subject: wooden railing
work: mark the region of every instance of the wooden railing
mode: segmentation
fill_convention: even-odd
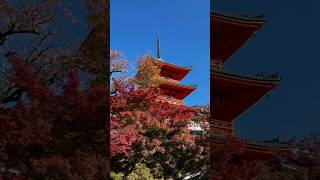
[[[216,59],[211,59],[211,68],[216,69],[222,70],[223,68],[223,64],[222,60]]]
[[[281,141],[277,142],[265,142],[257,140],[253,140],[240,138],[241,141],[245,142],[246,146],[249,147],[257,147],[270,149],[277,150],[282,150],[282,149],[286,150],[293,149],[295,147],[294,143],[282,142]],[[211,135],[211,139],[221,141],[221,142],[225,140],[225,138],[219,136]]]
[[[234,127],[232,122],[223,121],[214,119],[211,119],[210,122],[211,133],[213,134],[228,135],[234,135],[235,131]]]
[[[293,143],[283,142],[266,142],[255,140],[243,139],[241,139],[245,141],[247,145],[255,146],[259,146],[273,148],[279,149],[294,148],[294,144]]]
[[[234,123],[225,121],[217,120],[214,119],[209,122],[213,125],[211,126],[219,126],[227,128],[233,128],[233,124]]]

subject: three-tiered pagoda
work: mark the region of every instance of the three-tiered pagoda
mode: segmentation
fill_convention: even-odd
[[[264,16],[248,17],[250,16],[235,16],[214,12],[210,13],[210,27],[211,31],[210,40],[211,73],[210,77],[211,81],[211,118],[210,122],[211,132],[211,148],[222,145],[226,137],[234,137],[235,133],[234,120],[240,115],[266,95],[270,91],[274,90],[281,80],[277,75],[264,76],[263,74],[249,75],[227,71],[224,67],[225,62],[251,37],[262,27],[266,20]],[[292,149],[287,144],[271,142],[253,141],[245,140],[245,151],[242,155],[248,158],[259,159],[271,158],[275,153],[287,153]]]
[[[158,97],[159,99],[160,100],[168,102],[172,104],[179,105],[184,105],[183,100],[186,97],[196,89],[196,86],[192,85],[184,85],[180,84],[181,80],[193,69],[189,67],[180,66],[166,62],[161,58],[160,51],[160,42],[159,37],[158,35],[157,44],[157,58],[153,58],[153,59],[156,63],[160,65],[161,69],[160,74],[161,78],[161,82],[159,86],[160,90],[161,88],[162,95]]]

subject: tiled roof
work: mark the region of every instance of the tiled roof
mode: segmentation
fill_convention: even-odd
[[[254,81],[262,83],[279,83],[281,79],[277,74],[275,75],[264,76],[263,74],[249,75],[238,73],[231,72],[224,70],[213,69],[212,71],[211,69],[211,74],[215,74],[221,76],[229,77],[235,79],[235,78],[238,79],[243,80]]]
[[[266,20],[266,16],[264,15],[253,16],[245,15],[235,15],[227,13],[223,13],[219,11],[215,10],[214,10],[209,13],[212,15],[216,15],[221,16],[227,18],[238,20],[253,22],[257,22],[264,23]]]
[[[192,66],[182,66],[166,62],[167,61],[160,60],[156,58],[154,58],[154,60],[164,65],[170,66],[173,67],[180,69],[181,69],[190,70],[188,71],[192,70]]]
[[[196,89],[197,87],[197,85],[184,85],[180,84],[167,81],[160,84],[163,85],[170,85],[175,86],[186,89]]]

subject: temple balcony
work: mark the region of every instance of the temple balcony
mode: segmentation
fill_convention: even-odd
[[[278,154],[287,153],[291,153],[295,146],[295,143],[292,141],[283,141],[277,140],[279,141],[267,140],[253,140],[241,138],[237,138],[238,140],[243,142],[244,143],[245,151],[249,152],[252,151],[258,153],[273,154],[277,153]],[[210,140],[215,144],[219,146],[221,146],[225,143],[226,137],[224,137],[216,135],[210,135]]]
[[[294,148],[294,143],[293,141],[289,141],[271,140],[258,140],[242,139],[245,143],[246,141],[246,146],[251,147],[258,147],[263,148],[284,149],[282,150],[289,149],[287,150]]]
[[[235,131],[234,127],[233,122],[224,121],[220,120],[212,119],[210,121],[210,134],[215,136],[224,137],[231,136],[235,136]]]

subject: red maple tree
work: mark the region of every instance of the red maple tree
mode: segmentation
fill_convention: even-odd
[[[161,92],[153,88],[139,88],[132,84],[128,86],[121,83],[115,79],[114,84],[117,90],[116,94],[110,97],[111,112],[110,116],[111,120],[110,128],[111,141],[110,145],[111,151],[111,166],[112,170],[126,174],[132,172],[136,164],[140,162],[146,163],[148,167],[161,167],[165,177],[174,176],[187,165],[189,160],[193,160],[192,156],[196,154],[195,136],[191,134],[188,128],[195,111],[185,106],[179,106],[170,104],[166,102],[159,101],[158,97]]]
[[[259,166],[259,162],[255,161],[247,161],[240,158],[239,157],[242,153],[244,149],[244,142],[233,137],[227,137],[224,143],[220,146],[216,145],[211,147],[211,179],[216,180],[224,180],[226,179],[231,180],[246,179],[250,179],[256,176],[260,171]]]
[[[107,101],[109,91],[105,88],[97,86],[84,89],[80,88],[80,82],[77,73],[70,72],[67,82],[61,90],[57,87],[52,87],[33,74],[31,68],[18,57],[11,53],[6,55],[7,60],[12,66],[12,71],[9,76],[15,87],[23,90],[23,96],[17,103],[0,107],[0,166],[1,168],[0,177],[24,176],[27,179],[59,178],[66,179],[107,179],[107,142],[106,125],[105,121],[107,117],[106,109],[108,108]]]

